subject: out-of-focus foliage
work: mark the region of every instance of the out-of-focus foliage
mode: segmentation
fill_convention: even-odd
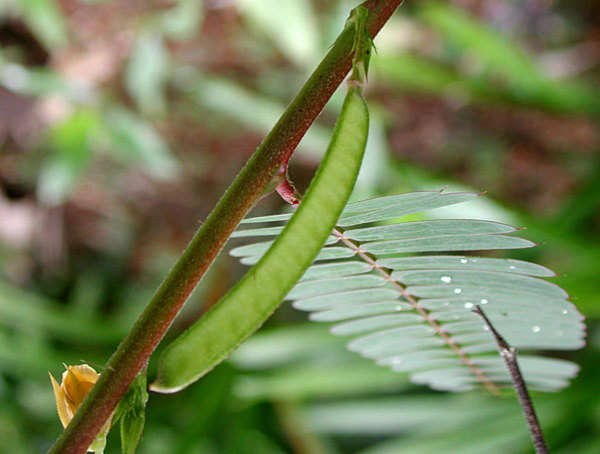
[[[345,1],[265,0],[177,0],[162,2],[52,0],[7,0],[0,3],[0,452],[23,453],[44,452],[61,429],[46,372],[58,375],[64,364],[90,363],[99,371],[201,220],[277,118],[338,31],[354,3]],[[373,116],[366,159],[355,197],[421,189],[486,190],[488,202],[449,208],[444,217],[489,218],[528,228],[522,233],[541,246],[517,254],[558,271],[555,280],[588,318],[589,347],[578,353],[560,355],[583,366],[581,374],[565,392],[533,395],[553,453],[596,453],[599,449],[600,401],[596,393],[600,345],[596,321],[600,316],[598,273],[600,250],[600,88],[600,52],[597,2],[552,0],[416,2],[407,0],[376,40],[367,95]],[[345,340],[328,335],[326,327],[305,325],[305,316],[285,306],[225,364],[182,393],[168,396],[150,395],[140,453],[283,453],[403,452],[524,453],[532,449],[515,399],[493,399],[481,394],[438,394],[410,384],[406,376],[382,369],[345,351]],[[244,271],[225,255],[215,264],[176,322],[171,337],[190,324],[234,283]],[[337,94],[302,143],[290,172],[300,187],[306,187],[326,144],[343,95]],[[282,205],[273,195],[260,203],[255,212],[272,213]],[[119,453],[119,437],[116,430],[109,437],[107,452]]]

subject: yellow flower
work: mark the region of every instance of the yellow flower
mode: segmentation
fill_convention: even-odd
[[[59,417],[63,427],[67,426],[73,417],[78,408],[99,377],[99,375],[91,366],[85,365],[65,366],[66,370],[62,375],[62,381],[60,386],[51,374],[49,374],[53,388]]]
[[[50,373],[49,374],[55,396],[58,414],[63,427],[67,426],[73,417],[85,397],[97,381],[100,375],[91,366],[83,365],[69,366],[65,365],[66,371],[62,373],[62,378],[60,386]],[[89,446],[88,451],[99,453],[103,452],[106,442],[106,438],[110,427],[112,416],[111,416],[95,439],[93,443]]]

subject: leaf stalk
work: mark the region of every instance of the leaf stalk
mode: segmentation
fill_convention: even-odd
[[[500,355],[505,362],[510,375],[529,428],[535,449],[537,454],[548,454],[549,452],[543,433],[524,379],[520,370],[517,360],[517,352],[515,348],[510,346],[504,338],[498,332],[480,306],[476,306],[473,312],[480,315],[489,329],[498,345]]]

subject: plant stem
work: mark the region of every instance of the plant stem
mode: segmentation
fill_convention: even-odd
[[[98,381],[79,408],[71,422],[48,452],[56,454],[84,454],[139,371],[146,366],[149,358],[194,288],[222,248],[232,232],[258,199],[277,171],[289,158],[305,133],[349,71],[352,63],[352,49],[355,31],[353,27],[346,27],[323,60],[288,107],[276,124],[224,194],[160,286],[145,309],[109,360]],[[367,28],[371,36],[375,36],[403,0],[368,0],[362,4],[368,9]]]
[[[535,449],[537,454],[547,454],[549,453],[540,424],[538,419],[531,399],[517,361],[517,354],[516,349],[510,346],[494,327],[489,319],[479,305],[472,311],[481,316],[493,335],[498,345],[499,351],[506,364],[529,428]]]

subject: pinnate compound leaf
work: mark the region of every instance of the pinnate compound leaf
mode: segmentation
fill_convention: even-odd
[[[423,191],[376,198],[347,204],[329,241],[287,297],[296,309],[310,312],[310,320],[322,322],[335,322],[330,331],[336,335],[353,336],[347,348],[395,371],[411,373],[412,381],[442,390],[464,391],[483,386],[489,388],[511,386],[510,377],[497,351],[497,345],[484,323],[472,310],[478,305],[482,306],[498,330],[511,345],[522,350],[569,350],[584,346],[585,330],[583,318],[560,287],[542,278],[555,276],[548,268],[525,261],[463,254],[467,252],[533,247],[535,243],[514,235],[516,228],[501,223],[483,220],[449,219],[413,222],[400,222],[404,216],[475,199],[477,194]],[[578,366],[568,361],[523,354],[519,358],[524,377],[531,387],[542,390],[555,390],[565,387],[578,371]],[[279,234],[290,215],[283,214],[246,219],[235,237],[259,237],[263,245]],[[242,263],[249,264],[259,260],[265,247],[259,243],[235,248],[231,255],[242,257]],[[456,255],[436,255],[444,252],[461,253]]]

